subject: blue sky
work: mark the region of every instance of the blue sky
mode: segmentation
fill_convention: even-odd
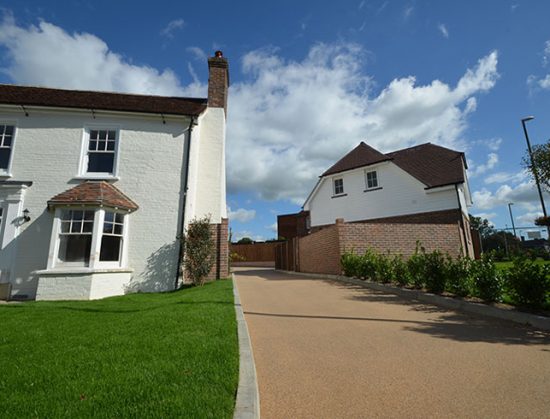
[[[231,83],[227,138],[228,201],[234,238],[248,236],[259,239],[275,238],[276,214],[297,212],[320,173],[362,140],[385,152],[429,141],[466,152],[474,204],[469,212],[489,218],[498,227],[511,226],[507,204],[512,201],[516,226],[529,226],[541,210],[536,191],[519,163],[526,147],[519,119],[530,114],[537,118],[528,124],[532,143],[542,143],[550,138],[550,3],[546,1],[399,1],[369,0],[328,2],[310,1],[164,2],[94,1],[54,2],[45,8],[42,1],[4,1],[0,29],[0,82],[74,88],[199,96],[204,96],[207,79],[206,56],[221,48],[230,61]]]

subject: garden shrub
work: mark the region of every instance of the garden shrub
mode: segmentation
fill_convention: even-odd
[[[446,278],[446,266],[445,259],[442,253],[437,250],[424,255],[424,278],[425,286],[429,292],[440,293],[445,290]]]
[[[392,280],[402,286],[408,285],[409,281],[409,276],[407,267],[407,263],[403,259],[401,255],[397,255],[391,260],[392,268]]]
[[[543,307],[550,292],[550,281],[548,276],[550,272],[548,265],[539,265],[524,257],[518,257],[513,260],[513,265],[508,270],[506,276],[507,287],[511,297],[517,304],[538,308]]]
[[[341,257],[341,265],[345,276],[352,277],[361,277],[361,265],[362,263],[360,255],[356,255],[353,250],[350,252],[345,252]]]
[[[199,219],[195,219],[191,221],[182,239],[184,247],[184,264],[185,270],[194,285],[203,285],[214,263],[214,253],[215,251],[214,242],[210,233],[210,217],[206,217]]]
[[[472,264],[469,258],[460,256],[454,261],[448,254],[447,258],[446,269],[446,289],[452,294],[463,297],[470,295],[473,287],[471,277],[471,268]]]
[[[418,243],[414,254],[409,258],[407,262],[407,266],[409,277],[409,282],[416,288],[423,288],[425,283],[425,253],[423,248],[419,250]]]
[[[360,278],[367,279],[376,280],[377,259],[377,255],[372,249],[368,249],[365,253],[361,258],[360,271]]]
[[[472,261],[471,265],[472,267],[471,272],[473,280],[475,295],[488,302],[500,301],[502,294],[502,282],[491,254],[485,252],[481,257],[481,259]]]
[[[392,278],[392,265],[391,260],[388,255],[382,254],[375,254],[374,261],[374,280],[378,282],[386,283],[391,282]]]

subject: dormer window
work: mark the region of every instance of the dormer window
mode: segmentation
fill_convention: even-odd
[[[334,195],[340,195],[344,194],[344,185],[343,178],[335,178],[337,179],[333,179],[333,191]]]
[[[375,171],[369,171],[365,173],[366,186],[366,190],[371,189],[378,188],[379,185],[378,180],[377,172]]]

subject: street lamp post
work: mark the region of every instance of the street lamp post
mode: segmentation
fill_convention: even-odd
[[[521,120],[526,140],[528,146],[528,150],[530,158],[532,171],[534,176],[539,196],[541,204],[544,217],[547,218],[547,214],[541,189],[537,170],[533,159],[532,150],[526,126],[526,122],[535,118],[533,116],[529,116],[522,119]],[[550,239],[550,226],[547,226],[547,231],[549,241]]]
[[[508,206],[511,220],[513,232],[514,236],[516,236],[516,231],[513,217],[512,212],[511,206],[515,204],[511,203],[508,203]]]

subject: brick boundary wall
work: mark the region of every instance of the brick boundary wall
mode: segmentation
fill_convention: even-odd
[[[229,276],[229,253],[228,230],[228,219],[222,219],[222,222],[218,224],[210,224],[210,230],[212,238],[214,242],[215,249],[214,258],[214,264],[207,278],[208,280],[212,280],[226,278]]]
[[[341,273],[338,229],[336,225],[332,225],[312,234],[297,239],[298,251],[298,261],[299,271],[313,273],[337,274]]]
[[[307,236],[297,239],[298,253],[299,257],[298,268],[299,272],[333,274],[341,274],[340,258],[343,253],[353,251],[357,254],[362,254],[368,249],[372,249],[380,253],[399,254],[406,258],[413,255],[418,240],[428,253],[436,249],[454,257],[463,254],[463,242],[462,231],[459,221],[447,224],[403,223],[344,223],[342,219],[338,219],[335,224],[323,228]]]

